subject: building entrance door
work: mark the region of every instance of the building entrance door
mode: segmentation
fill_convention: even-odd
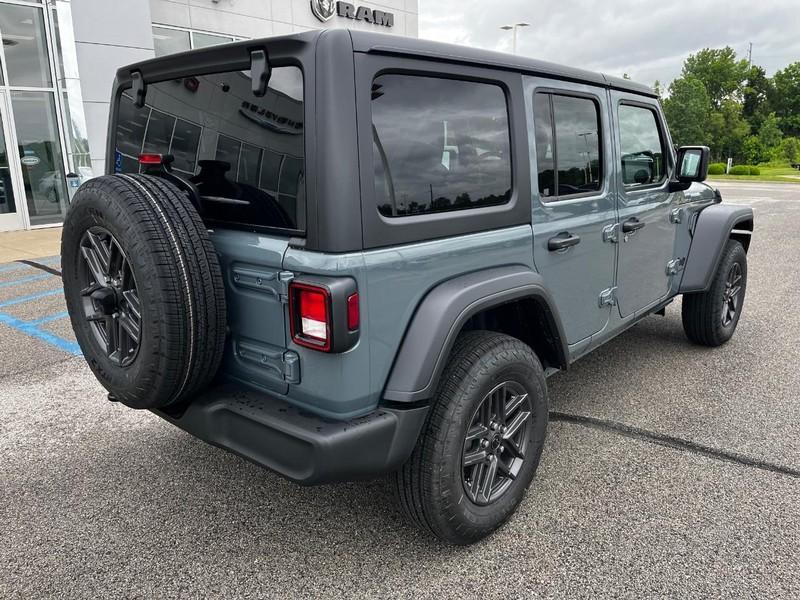
[[[0,232],[21,229],[24,225],[22,207],[20,200],[24,201],[25,195],[18,192],[20,179],[19,166],[15,145],[12,141],[14,135],[9,126],[8,109],[8,100],[7,95],[4,91],[0,91]]]

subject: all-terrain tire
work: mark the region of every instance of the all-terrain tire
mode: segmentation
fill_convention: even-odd
[[[486,331],[472,331],[461,335],[456,342],[442,376],[421,436],[410,458],[393,476],[394,493],[406,517],[418,527],[449,543],[463,545],[475,542],[489,535],[508,520],[522,500],[535,474],[543,447],[548,419],[548,405],[545,376],[539,360],[530,347],[513,337]],[[524,432],[526,450],[520,470],[503,493],[495,501],[479,503],[470,498],[464,474],[466,443],[467,430],[473,431],[478,408],[483,406],[488,394],[504,382],[513,382],[527,393],[530,400],[530,422]]]
[[[90,367],[100,382],[114,398],[130,407],[142,409],[165,408],[191,397],[207,386],[218,370],[224,349],[226,330],[226,308],[221,268],[208,232],[195,208],[185,194],[168,182],[153,176],[121,174],[96,178],[83,185],[76,194],[66,216],[62,237],[62,265],[65,298],[76,338]],[[139,315],[138,346],[128,334],[124,355],[110,352],[109,333],[114,321],[108,314],[130,312],[131,303],[113,292],[123,278],[136,288]],[[108,252],[112,284],[100,281],[86,257],[88,250],[95,259]],[[112,275],[123,263],[125,274]],[[101,320],[91,312],[103,310]],[[111,306],[116,299],[122,308]]]
[[[734,333],[741,315],[745,296],[747,280],[747,258],[745,250],[739,241],[730,239],[726,244],[710,287],[704,292],[685,294],[682,301],[682,320],[685,333],[690,340],[697,344],[712,347],[720,346],[728,341]],[[734,285],[739,287],[735,301],[735,310],[729,311],[731,284],[731,276],[735,280],[737,272],[740,276]]]

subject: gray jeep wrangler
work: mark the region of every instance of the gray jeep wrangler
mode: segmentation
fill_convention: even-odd
[[[113,92],[106,174],[80,188],[65,221],[62,250],[65,294],[74,329],[87,362],[112,399],[136,409],[148,409],[182,429],[305,485],[390,475],[402,509],[416,525],[453,544],[473,543],[502,525],[520,504],[538,466],[548,421],[547,378],[682,295],[683,327],[692,342],[716,347],[732,337],[743,308],[753,212],[747,207],[721,204],[720,194],[706,184],[707,147],[674,148],[658,100],[649,88],[625,80],[518,57],[425,41],[345,30],[329,30],[240,42],[151,60],[119,69]]]

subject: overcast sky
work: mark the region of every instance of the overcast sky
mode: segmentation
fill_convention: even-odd
[[[518,30],[518,54],[620,76],[626,72],[635,80],[651,85],[657,79],[665,86],[678,75],[687,55],[705,47],[731,46],[741,58],[746,58],[749,41],[753,43],[753,62],[764,67],[770,75],[776,70],[800,59],[800,0],[683,0],[661,1],[607,0],[600,2],[585,0],[420,0],[419,37],[509,52],[512,45],[511,32],[500,30],[501,25],[526,22],[531,26]]]

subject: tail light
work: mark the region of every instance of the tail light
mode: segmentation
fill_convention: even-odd
[[[140,154],[138,158],[138,162],[142,165],[162,165],[164,156],[161,154]]]
[[[290,328],[292,339],[296,344],[324,352],[343,352],[353,347],[357,341],[360,324],[360,307],[355,281],[349,278],[304,277],[291,282],[289,286],[289,296]]]
[[[300,283],[291,283],[290,288],[290,305],[294,310],[295,314],[292,319],[292,336],[295,342],[301,345],[323,351],[330,351],[332,326],[331,319],[330,294],[326,288]]]
[[[139,155],[138,160],[139,164],[142,166],[142,170],[145,174],[158,175],[170,172],[172,163],[174,162],[174,156],[170,154],[143,153]]]

